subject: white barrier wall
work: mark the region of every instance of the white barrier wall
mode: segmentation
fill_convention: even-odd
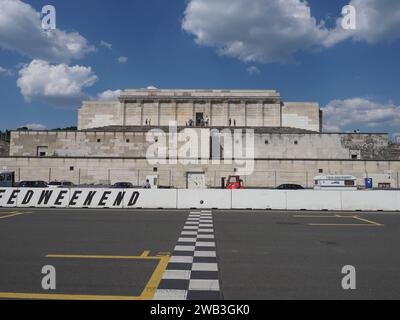
[[[282,190],[261,190],[257,189],[253,190],[245,189],[243,190],[232,190],[232,208],[239,209],[268,209],[285,210],[287,206],[286,203],[286,191]]]
[[[344,191],[315,190],[292,190],[286,191],[287,197],[287,210],[300,210],[304,209],[309,210],[341,210],[341,193]]]
[[[382,210],[387,211],[396,210],[400,210],[400,204],[397,200],[400,193],[399,191],[385,191],[358,191],[354,192],[348,191],[346,192],[342,191],[342,210],[366,210],[373,211]]]
[[[133,191],[134,192],[133,196],[128,196],[124,201],[124,208],[161,208],[172,209],[177,208],[177,189],[138,189]],[[131,192],[128,188],[128,193]],[[135,198],[138,200],[135,203]]]
[[[400,211],[400,191],[336,191],[314,190],[262,190],[258,189],[236,190],[209,189],[201,190],[169,189],[119,189],[85,188],[60,189],[44,188],[0,188],[0,207],[17,207],[102,208],[147,208],[210,209],[214,208],[223,209],[246,209],[307,210],[327,210]]]
[[[194,190],[182,189],[178,189],[178,195],[177,208],[187,208],[208,209],[215,208],[224,209],[228,209],[232,208],[231,203],[231,190],[213,189],[202,189]]]

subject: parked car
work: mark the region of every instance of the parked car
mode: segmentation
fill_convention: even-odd
[[[112,184],[112,188],[134,188],[133,184],[129,182],[118,182],[113,185]]]
[[[49,188],[70,188],[75,186],[72,182],[68,181],[61,180],[63,181],[53,181],[48,184]]]
[[[22,181],[17,184],[18,189],[19,188],[47,188],[48,186],[46,182],[42,181]]]
[[[300,185],[296,184],[282,184],[277,187],[277,189],[284,190],[298,190],[303,189],[305,188]]]

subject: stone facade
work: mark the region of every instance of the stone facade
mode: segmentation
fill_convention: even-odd
[[[188,126],[191,119],[194,126],[200,126],[202,122],[208,119],[208,125],[212,127],[220,126],[255,127],[289,127],[321,132],[321,117],[319,105],[315,103],[283,103],[278,92],[271,90],[174,90],[144,89],[142,90],[126,90],[122,92],[118,102],[105,102],[93,101],[83,102],[78,112],[78,129],[82,130],[114,125],[129,126],[163,126],[168,125],[170,121],[176,121],[178,126]]]
[[[350,174],[358,177],[358,185],[363,185],[363,180],[366,176],[374,178],[374,184],[383,183],[399,189],[400,155],[400,145],[389,144],[388,134],[334,133],[321,133],[322,114],[317,103],[286,103],[282,101],[279,93],[273,90],[172,90],[145,89],[123,91],[117,102],[102,102],[96,101],[84,102],[78,112],[78,131],[11,131],[10,156],[0,157],[0,168],[15,171],[17,180],[69,180],[77,184],[110,184],[120,181],[127,181],[139,186],[149,177],[157,176],[157,185],[167,187],[186,188],[191,173],[204,173],[206,187],[221,187],[221,177],[237,174],[241,167],[237,162],[216,164],[197,162],[184,165],[180,162],[153,163],[147,159],[149,147],[159,143],[160,131],[165,132],[167,147],[162,150],[169,155],[168,147],[173,140],[168,125],[172,121],[178,124],[178,132],[195,132],[198,136],[207,138],[197,142],[209,161],[219,153],[225,157],[229,144],[234,148],[246,140],[243,135],[249,129],[254,143],[254,170],[251,174],[241,176],[247,187],[275,187],[284,183],[294,183],[313,188],[314,176],[324,174]],[[221,137],[220,132],[229,132],[242,129],[240,134],[230,139]],[[187,141],[184,137],[176,143],[179,150]],[[149,135],[150,131],[158,130],[158,134]],[[158,146],[154,149],[158,152],[163,148]],[[250,147],[244,143],[242,150]]]
[[[146,130],[126,131],[120,129],[103,131],[13,131],[11,135],[10,156],[41,156],[39,152],[47,152],[42,156],[55,157],[88,157],[145,158],[149,146],[155,143],[151,135]],[[333,159],[389,160],[388,134],[311,133],[297,132],[295,130],[288,130],[284,133],[272,133],[268,129],[260,130],[254,132],[254,155],[256,159]],[[210,136],[210,128],[182,128],[183,132],[193,129],[199,138],[203,135]],[[212,140],[213,145],[221,143],[223,148],[224,141]],[[170,135],[166,134],[167,148],[169,144]],[[183,141],[178,142],[178,149],[187,141]],[[246,139],[243,135],[241,140],[245,142]],[[217,129],[212,130],[216,132],[222,132]],[[164,128],[167,134],[168,128]],[[200,140],[196,143],[200,146]]]
[[[5,156],[9,155],[9,143],[6,141],[0,140],[0,156]]]

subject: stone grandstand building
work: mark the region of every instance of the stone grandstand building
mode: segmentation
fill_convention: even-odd
[[[155,141],[149,138],[148,131],[156,129],[165,132],[167,144],[172,138],[170,123],[176,123],[178,132],[193,130],[200,136],[205,133],[211,138],[206,147],[209,160],[224,156],[224,141],[215,137],[215,133],[242,130],[244,139],[245,131],[251,129],[254,140],[254,173],[242,177],[246,187],[274,187],[284,183],[294,183],[309,187],[314,185],[313,176],[324,174],[351,174],[357,177],[361,186],[366,176],[373,178],[375,186],[382,185],[399,188],[400,157],[400,146],[390,144],[388,134],[348,133],[322,133],[322,113],[318,103],[283,102],[278,92],[271,90],[175,90],[141,89],[123,91],[116,102],[90,101],[84,102],[78,111],[78,131],[12,131],[11,136],[9,156],[0,158],[0,168],[16,171],[17,180],[37,179],[44,180],[69,180],[77,184],[110,184],[120,181],[127,181],[139,186],[148,178],[160,187],[192,188],[196,187],[221,187],[221,178],[234,174],[239,170],[236,162],[215,164],[201,162],[186,164],[169,162],[156,165],[148,160],[148,149]],[[179,141],[178,148],[186,142]],[[236,137],[231,144],[237,144]]]

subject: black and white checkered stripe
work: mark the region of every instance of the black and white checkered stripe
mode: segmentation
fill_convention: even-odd
[[[218,275],[218,269],[215,242],[212,215],[211,211],[202,210],[190,212],[182,232],[171,256],[167,267],[154,298],[158,300],[216,300],[220,299],[220,289]]]

